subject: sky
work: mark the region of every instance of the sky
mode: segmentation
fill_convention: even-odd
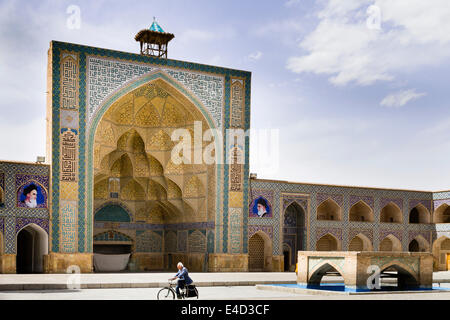
[[[50,40],[56,40],[139,54],[139,45],[134,39],[136,32],[150,26],[155,16],[164,31],[176,34],[169,45],[168,58],[249,71],[252,72],[251,107],[251,127],[257,132],[276,132],[278,139],[266,141],[265,156],[256,139],[251,140],[250,172],[256,172],[259,178],[312,183],[435,191],[450,189],[450,109],[448,100],[450,79],[450,4],[447,0],[334,0],[224,1],[208,0],[184,1],[118,1],[108,0],[86,1],[20,1],[0,0],[0,160],[34,162],[37,155],[45,155],[46,132],[45,128],[47,56]],[[73,25],[74,7],[79,9],[79,25]],[[275,159],[270,167],[261,165],[260,158]]]

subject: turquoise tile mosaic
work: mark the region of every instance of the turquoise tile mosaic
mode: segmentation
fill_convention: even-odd
[[[273,217],[269,219],[250,218],[248,224],[249,230],[254,230],[252,226],[263,227],[271,227],[273,231],[273,255],[282,255],[282,222],[284,222],[284,208],[282,200],[296,195],[308,198],[306,211],[308,212],[306,230],[308,241],[306,245],[306,250],[316,250],[316,243],[319,238],[328,233],[332,235],[342,243],[342,250],[348,250],[348,246],[351,240],[360,232],[366,235],[372,242],[373,246],[376,250],[384,237],[390,234],[395,236],[401,241],[403,250],[407,251],[409,242],[420,234],[430,243],[436,231],[437,225],[431,224],[409,224],[409,210],[421,203],[429,209],[433,198],[432,192],[426,192],[338,186],[333,186],[297,183],[290,183],[281,181],[261,180],[250,180],[251,189],[273,191]],[[329,221],[317,220],[317,207],[328,198],[331,198],[340,205],[342,212],[342,221]],[[373,210],[374,222],[363,222],[349,221],[349,213],[351,206],[361,200],[365,201]],[[402,223],[380,223],[380,210],[391,201],[395,202],[402,210]],[[253,200],[250,196],[249,201]]]
[[[44,165],[28,163],[0,162],[0,172],[3,179],[4,202],[0,209],[0,215],[4,246],[4,252],[7,254],[16,254],[16,236],[18,231],[29,224],[33,223],[40,226],[49,234],[49,210],[47,204],[49,199],[45,199],[45,206],[42,205],[35,208],[29,208],[18,202],[23,185],[27,185],[31,182],[39,183],[47,195],[50,189],[50,169],[48,165]]]
[[[59,132],[61,123],[60,116],[60,52],[69,52],[79,56],[79,142],[78,175],[79,184],[78,215],[78,252],[92,252],[93,213],[92,184],[92,133],[105,109],[106,101],[111,101],[122,93],[124,87],[129,86],[139,78],[158,70],[159,77],[169,81],[194,101],[198,101],[199,108],[205,108],[204,113],[209,119],[211,127],[226,129],[229,124],[229,113],[224,111],[229,107],[229,80],[231,76],[245,79],[246,87],[245,110],[245,128],[249,129],[250,109],[250,72],[167,59],[159,59],[141,55],[54,41],[52,45],[52,91],[53,95],[52,128],[53,133],[52,174],[52,251],[59,252],[59,246],[59,187]],[[216,243],[216,250],[227,251],[228,231],[228,202],[228,191],[223,182],[228,180],[228,169],[219,167],[217,178],[218,201],[216,211],[224,223],[220,232],[215,232],[216,242],[223,242],[223,246]],[[249,144],[246,140],[246,162],[243,173],[248,176],[248,150]],[[140,78],[141,82],[156,79],[156,77]],[[244,183],[244,194],[247,194],[248,183]],[[248,220],[244,216],[244,226]]]

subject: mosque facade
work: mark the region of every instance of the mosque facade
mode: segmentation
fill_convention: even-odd
[[[84,273],[102,271],[151,271],[174,270],[178,261],[182,261],[192,271],[216,272],[249,271],[291,271],[295,269],[297,251],[410,251],[433,252],[435,270],[447,270],[447,258],[450,254],[450,191],[434,192],[311,184],[257,179],[249,174],[249,135],[239,139],[228,132],[247,132],[250,128],[251,72],[145,55],[121,52],[52,40],[48,53],[47,151],[45,164],[0,161],[0,273],[65,273],[74,266]],[[189,142],[194,148],[187,161],[175,161],[172,153],[178,141]],[[216,161],[204,161],[208,155]]]

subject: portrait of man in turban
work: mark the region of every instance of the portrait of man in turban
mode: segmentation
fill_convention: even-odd
[[[19,200],[21,204],[20,206],[23,206],[29,208],[39,208],[45,206],[45,200],[40,186],[35,183],[31,182],[30,184],[26,185],[25,186],[21,194]]]
[[[255,199],[254,204],[252,210],[252,217],[271,217],[271,210],[270,206],[265,198],[261,197]]]

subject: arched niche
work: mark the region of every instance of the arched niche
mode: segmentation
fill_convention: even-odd
[[[290,257],[286,258],[286,251],[283,251],[283,255],[285,256],[285,270],[295,270],[295,266],[297,258],[295,252],[305,250],[306,228],[305,230],[306,220],[306,214],[304,208],[295,201],[294,201],[286,207],[284,214],[283,233],[283,246],[286,245],[289,249],[289,256]]]
[[[409,215],[409,223],[420,224],[426,224],[430,223],[430,213],[427,208],[421,204],[418,204],[418,205],[411,209]]]
[[[402,223],[402,213],[400,209],[397,205],[392,202],[391,202],[382,208],[382,209],[380,213],[380,222],[385,223]]]
[[[95,214],[94,219],[95,222],[131,222],[131,218],[129,213],[125,210],[123,206],[116,204],[111,204],[104,206],[98,210]]]
[[[364,222],[374,222],[373,211],[370,206],[365,203],[365,202],[361,200],[355,204],[350,208],[349,216],[349,220],[351,221]]]
[[[447,204],[445,203],[441,205],[434,211],[434,217],[433,222],[436,223],[450,223],[450,206]]]
[[[434,267],[435,267],[435,271],[444,271],[449,270],[448,266],[448,262],[450,254],[450,238],[444,235],[435,240],[432,246],[432,252],[435,264]]]
[[[270,238],[267,234],[262,231],[258,231],[250,237],[248,243],[248,252],[249,256],[248,265],[249,271],[271,271],[272,265],[272,242]]]
[[[341,208],[336,202],[329,198],[321,203],[317,208],[317,220],[342,221],[341,211]]]
[[[46,231],[38,225],[31,223],[21,228],[16,235],[16,273],[44,273],[44,267],[43,263],[44,255],[48,255],[48,235]]]
[[[398,238],[391,234],[387,236],[380,242],[379,247],[379,251],[394,252],[398,252],[402,251],[402,247],[401,242]]]
[[[430,245],[429,243],[423,236],[419,235],[412,239],[408,245],[408,251],[411,252],[429,252],[430,250]]]
[[[341,250],[341,242],[334,236],[328,233],[320,238],[316,243],[316,251],[337,251]]]
[[[348,251],[372,251],[373,249],[372,243],[368,237],[361,233],[357,235],[350,241]]]

